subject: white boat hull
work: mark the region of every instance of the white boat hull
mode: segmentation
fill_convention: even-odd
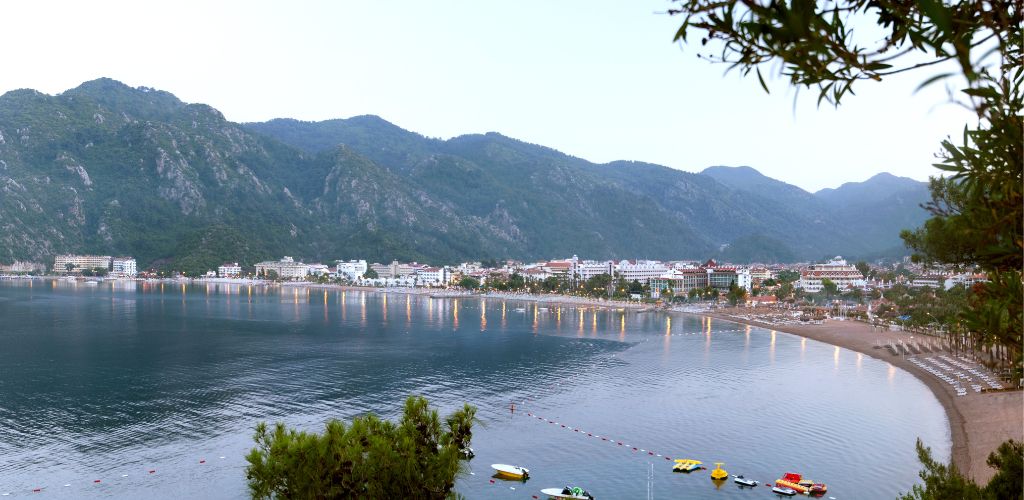
[[[551,498],[573,500],[590,500],[588,496],[565,494],[562,493],[563,489],[561,488],[547,488],[541,490],[541,493]]]

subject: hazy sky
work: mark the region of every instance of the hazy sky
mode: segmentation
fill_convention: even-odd
[[[935,73],[915,73],[879,84],[865,83],[841,108],[816,107],[813,92],[803,92],[794,108],[793,93],[782,81],[770,82],[773,93],[767,96],[757,82],[697,59],[695,49],[671,43],[680,19],[661,14],[670,4],[661,0],[484,2],[480,1],[241,2],[52,2],[36,0],[5,4],[0,91],[30,87],[52,95],[101,76],[169,91],[183,100],[211,104],[232,121],[260,121],[282,116],[312,121],[374,113],[402,127],[436,138],[493,131],[597,162],[624,159],[646,161],[695,172],[712,165],[749,165],[772,177],[812,190],[865,179],[883,170],[921,180],[937,172],[931,165],[943,137],[957,136],[972,116],[945,102],[945,91],[939,87],[914,95],[918,83]]]

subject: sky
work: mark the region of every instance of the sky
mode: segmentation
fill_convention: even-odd
[[[864,83],[838,108],[817,105],[815,92],[795,93],[783,80],[769,79],[770,94],[766,94],[754,77],[746,78],[697,58],[697,48],[671,41],[681,20],[663,13],[671,4],[661,0],[484,2],[478,1],[256,1],[96,2],[36,0],[5,5],[0,92],[27,87],[53,95],[95,78],[110,77],[132,86],[148,86],[171,92],[184,101],[210,104],[236,123],[286,117],[311,121],[373,114],[423,135],[442,138],[493,131],[592,161],[637,160],[695,172],[712,165],[751,166],[767,175],[812,191],[868,178],[883,171],[923,181],[939,172],[931,165],[944,137],[958,137],[973,115],[947,102],[946,92],[939,85],[914,93],[918,84],[939,71],[913,72],[878,83]]]

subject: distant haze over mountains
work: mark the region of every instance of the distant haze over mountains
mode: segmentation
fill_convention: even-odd
[[[657,165],[625,161],[597,164],[490,132],[438,140],[407,131],[373,115],[312,123],[279,118],[265,123],[233,124],[208,105],[183,103],[170,93],[99,79],[54,96],[23,89],[0,97],[0,260],[43,259],[63,251],[137,256],[143,266],[153,263],[177,269],[198,270],[236,259],[245,262],[287,254],[311,260],[350,258],[417,260],[438,263],[487,258],[541,259],[577,254],[582,258],[722,258],[734,261],[794,261],[840,254],[864,257],[903,254],[898,231],[919,225],[928,215],[919,205],[928,198],[927,184],[886,174],[815,193],[764,176],[751,167],[712,167],[695,174]]]

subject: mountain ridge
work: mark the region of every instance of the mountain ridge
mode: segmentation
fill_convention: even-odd
[[[819,215],[803,213],[804,206],[787,206],[769,181],[764,188],[736,186],[709,176],[642,162],[620,161],[599,164],[496,133],[468,134],[441,141],[411,132],[374,115],[318,122],[281,119],[251,124],[236,124],[208,105],[182,102],[171,93],[99,78],[54,96],[28,90],[10,91],[0,99],[0,260],[41,259],[66,251],[137,255],[141,265],[155,264],[170,269],[188,264],[190,273],[233,258],[223,245],[211,245],[211,238],[231,227],[230,240],[244,247],[249,258],[270,258],[286,254],[319,260],[350,258],[421,260],[442,263],[485,258],[541,259],[576,254],[590,258],[613,258],[625,255],[659,258],[704,258],[731,244],[763,258],[813,258],[841,252],[866,254],[898,244],[897,228],[879,218],[864,227],[874,241],[835,229],[841,218],[828,206]],[[921,220],[905,202],[897,215],[915,224]],[[750,235],[760,235],[774,250],[765,252]]]

